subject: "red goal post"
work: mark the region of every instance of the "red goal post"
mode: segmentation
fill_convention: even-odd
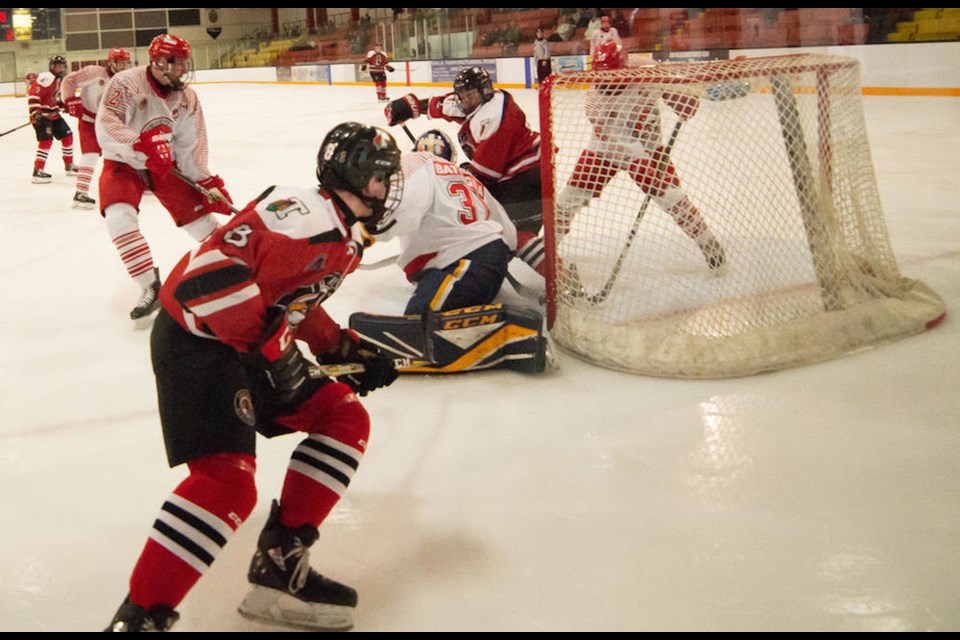
[[[594,364],[641,374],[681,378],[731,378],[829,359],[894,338],[915,334],[935,324],[946,312],[942,299],[924,283],[900,275],[882,211],[864,123],[858,61],[849,58],[815,54],[629,66],[624,70],[558,73],[540,86],[545,237],[547,246],[547,322],[554,340],[565,350]],[[639,139],[649,134],[650,111],[660,111],[659,151],[647,150],[649,167],[669,165],[680,184],[673,191],[652,191],[646,204]],[[648,123],[646,134],[637,126],[636,140],[611,141],[604,124]],[[581,157],[600,147],[607,165],[621,169],[584,171]],[[712,269],[704,238],[714,235],[725,254],[725,265]],[[679,126],[676,98],[696,111]],[[577,189],[569,189],[577,166]]]

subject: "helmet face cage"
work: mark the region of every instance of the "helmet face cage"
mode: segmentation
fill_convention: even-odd
[[[353,122],[348,122],[337,126],[328,133],[320,147],[317,163],[317,177],[324,190],[342,189],[353,194],[373,210],[373,215],[361,220],[368,232],[374,234],[382,232],[391,224],[392,213],[400,203],[403,187],[403,176],[400,167],[400,152],[393,137],[387,132],[376,127]],[[382,198],[373,197],[363,193],[373,178],[385,184],[387,194]]]
[[[416,139],[416,151],[427,151],[452,163],[456,164],[456,150],[450,137],[440,130],[434,129],[426,132]]]
[[[168,79],[173,90],[182,90],[192,78],[193,71],[192,50],[190,44],[183,38],[170,34],[161,34],[154,38],[148,50],[151,66]],[[168,71],[175,58],[187,59],[187,70],[176,80],[168,75]]]
[[[625,53],[621,44],[615,41],[608,41],[599,45],[596,49],[593,56],[593,70],[612,70],[621,69],[626,66],[626,58]]]
[[[494,90],[489,73],[483,67],[476,66],[463,69],[458,72],[454,80],[453,86],[454,92],[460,101],[460,93],[475,89],[479,91],[481,98],[481,104],[488,101],[494,96]]]

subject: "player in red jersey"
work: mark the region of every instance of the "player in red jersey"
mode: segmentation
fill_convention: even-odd
[[[73,133],[66,121],[60,116],[60,97],[61,81],[66,71],[67,60],[61,55],[54,55],[49,62],[48,71],[40,73],[30,85],[28,92],[28,104],[29,116],[35,130],[38,145],[34,163],[32,183],[50,183],[53,177],[44,171],[50,150],[54,139],[60,140],[62,147],[62,153],[66,176],[77,176],[77,169],[73,162]]]
[[[361,71],[369,70],[371,78],[374,83],[379,101],[387,101],[386,88],[386,71],[394,73],[394,67],[389,64],[389,60],[387,56],[381,49],[378,42],[374,48],[368,51],[361,66]]]
[[[528,126],[525,114],[508,92],[493,87],[489,73],[482,67],[474,66],[460,70],[454,78],[453,92],[421,100],[412,93],[389,103],[384,110],[389,125],[399,124],[425,113],[431,117],[461,124],[458,140],[469,161],[465,166],[480,179],[495,198],[502,204],[518,230],[518,256],[532,267],[539,269],[543,261],[542,239],[537,235],[542,227],[542,200],[540,166],[540,135]]]
[[[92,209],[96,204],[95,200],[89,197],[89,188],[101,150],[95,131],[95,118],[102,95],[110,78],[118,72],[128,69],[131,64],[130,52],[121,47],[109,50],[106,67],[96,64],[88,65],[66,75],[61,84],[61,97],[65,110],[72,116],[78,119],[79,144],[81,153],[77,167],[78,175],[72,207],[78,209]]]
[[[163,432],[170,466],[185,464],[190,472],[164,503],[130,579],[129,592],[107,631],[152,631],[169,629],[179,616],[174,611],[256,505],[255,444],[257,432],[268,437],[299,432],[303,438],[293,452],[280,494],[260,535],[247,577],[252,587],[239,609],[246,616],[321,629],[350,629],[358,595],[354,589],[324,577],[309,567],[309,547],[318,539],[318,529],[345,492],[365,452],[370,434],[370,417],[356,396],[390,384],[398,377],[392,362],[348,330],[342,330],[320,306],[359,264],[368,234],[388,224],[403,191],[399,149],[390,134],[375,127],[349,122],[331,129],[320,146],[317,161],[318,188],[272,187],[179,261],[160,291],[162,306],[151,332],[151,352]],[[312,377],[296,340],[303,340],[321,363],[363,363],[365,372],[341,378]]]
[[[138,216],[142,194],[149,188],[178,224],[197,241],[205,239],[219,225],[213,214],[229,215],[231,200],[220,177],[212,174],[208,166],[208,142],[204,116],[197,94],[185,83],[191,68],[191,48],[187,40],[171,34],[162,34],[154,38],[148,50],[149,65],[119,72],[110,79],[99,105],[95,124],[96,136],[105,158],[99,184],[101,210],[111,238],[129,275],[142,289],[139,301],[129,315],[134,320],[147,317],[158,308],[159,273],[154,264],[151,250],[140,230]],[[172,174],[175,168],[213,195],[208,198]]]

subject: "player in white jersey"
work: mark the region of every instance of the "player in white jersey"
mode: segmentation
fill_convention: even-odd
[[[76,209],[92,209],[97,202],[89,196],[89,190],[97,162],[102,151],[96,137],[95,120],[101,98],[108,82],[113,75],[130,67],[131,59],[130,52],[122,47],[109,50],[106,67],[96,64],[87,65],[66,75],[61,84],[61,97],[66,111],[72,116],[78,119],[79,144],[81,153],[77,166],[77,181],[72,207]]]
[[[390,222],[374,235],[381,240],[399,239],[400,249],[398,263],[416,287],[402,317],[356,313],[350,317],[350,326],[364,338],[399,357],[429,360],[400,368],[403,373],[454,373],[502,366],[528,372],[543,372],[548,358],[541,314],[534,309],[516,309],[494,302],[507,274],[507,269],[517,247],[517,230],[503,207],[473,173],[457,166],[453,141],[440,130],[430,130],[418,138],[415,152],[403,154],[401,161],[404,183],[403,197]]]
[[[405,314],[419,314],[428,309],[438,311],[491,302],[499,291],[516,247],[516,230],[503,208],[473,174],[458,167],[452,141],[440,130],[430,130],[417,140],[418,151],[404,154],[401,163],[405,185],[404,197],[394,215],[393,224],[377,237],[386,241],[398,237],[401,249],[398,263],[417,288],[406,308]]]
[[[96,133],[105,159],[99,185],[102,212],[110,235],[129,274],[142,289],[140,300],[129,315],[135,320],[148,316],[157,309],[160,280],[149,246],[139,229],[138,212],[143,193],[149,189],[169,212],[178,226],[184,228],[196,241],[202,241],[219,225],[213,213],[230,215],[232,203],[221,178],[209,171],[207,133],[203,112],[196,94],[184,81],[191,68],[191,48],[187,41],[175,35],[163,34],[154,38],[148,50],[149,64],[117,73],[108,84],[97,112]],[[173,174],[174,168],[206,190],[210,198]]]
[[[586,114],[593,127],[594,133],[579,157],[568,183],[557,198],[556,232],[560,238],[567,233],[574,216],[594,198],[598,197],[617,173],[625,170],[636,185],[673,218],[683,232],[697,243],[710,269],[719,270],[726,261],[724,250],[681,185],[667,149],[661,144],[661,115],[659,103],[661,99],[684,121],[694,116],[700,104],[696,97],[678,93],[653,92],[636,83],[599,81],[589,92],[586,101]],[[608,41],[598,46],[593,59],[594,70],[614,70],[626,66],[626,55],[620,42]]]

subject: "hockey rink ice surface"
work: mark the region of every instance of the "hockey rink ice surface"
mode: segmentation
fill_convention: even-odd
[[[656,379],[605,370],[560,352],[560,369],[538,376],[494,370],[457,376],[405,377],[363,400],[372,417],[371,445],[349,490],[322,528],[311,557],[314,568],[359,590],[356,631],[957,631],[960,620],[960,98],[865,97],[866,122],[887,223],[903,275],[925,281],[945,299],[948,315],[941,325],[923,334],[826,362],[748,378],[707,381]],[[30,127],[0,138],[0,389],[0,631],[100,631],[127,593],[127,579],[161,504],[186,473],[166,466],[148,350],[149,330],[136,330],[128,315],[140,292],[125,273],[97,212],[70,209],[75,180],[64,176],[58,142],[46,166],[54,182],[35,186],[30,180],[36,143]],[[212,167],[239,205],[273,184],[314,185],[318,145],[329,128],[345,120],[386,124],[372,86],[196,84],[208,123]],[[245,576],[254,545],[299,436],[259,441],[257,507],[182,605],[176,631],[285,631],[243,618],[235,610],[248,588]],[[399,314],[412,288],[394,266],[352,274],[325,307],[343,325],[354,310]],[[194,244],[150,195],[141,210],[141,225],[163,275]],[[0,97],[0,131],[26,121],[26,99]],[[538,128],[536,92],[516,89],[513,93]],[[456,126],[420,119],[408,123],[415,135],[435,126],[455,134]],[[396,254],[390,243],[373,246],[365,262]],[[507,286],[503,301],[531,305]],[[404,150],[412,145],[398,126],[393,132]],[[420,98],[444,91],[419,88]]]

